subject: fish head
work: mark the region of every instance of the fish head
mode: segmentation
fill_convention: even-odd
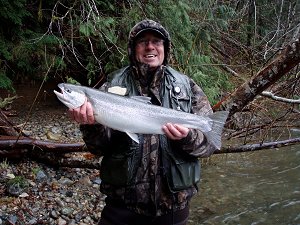
[[[78,108],[82,105],[83,105],[86,100],[86,96],[84,92],[81,90],[76,89],[75,86],[63,83],[62,83],[57,86],[59,87],[61,92],[54,90],[54,92],[59,100],[65,105],[69,108],[72,109]]]

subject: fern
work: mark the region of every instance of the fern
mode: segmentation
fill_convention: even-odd
[[[10,79],[6,76],[5,72],[0,70],[0,90],[1,88],[3,89],[7,89],[12,91],[15,92],[14,88],[13,87],[11,79]]]

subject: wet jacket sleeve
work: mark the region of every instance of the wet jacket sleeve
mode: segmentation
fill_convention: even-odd
[[[200,131],[195,129],[191,129],[187,137],[181,140],[177,141],[172,141],[172,145],[173,147],[184,151],[190,155],[198,157],[207,157],[213,154],[217,149],[213,143],[209,143],[204,134]],[[213,113],[213,112],[207,97],[199,86],[190,78],[190,83],[192,91],[193,96],[192,97],[192,113],[200,115],[208,115]]]

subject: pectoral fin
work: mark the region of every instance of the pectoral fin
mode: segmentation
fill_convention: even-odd
[[[133,140],[137,143],[139,143],[138,135],[134,133],[132,133],[126,132],[127,135]]]

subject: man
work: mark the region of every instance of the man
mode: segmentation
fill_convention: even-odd
[[[189,212],[189,202],[191,198],[197,191],[197,183],[200,178],[200,171],[198,157],[206,157],[212,154],[217,148],[208,141],[201,131],[187,128],[179,124],[168,123],[162,127],[165,135],[139,135],[139,145],[124,133],[94,123],[93,109],[90,103],[86,102],[82,107],[70,111],[73,119],[80,123],[84,141],[90,151],[103,156],[101,167],[101,192],[107,195],[105,207],[101,215],[100,225],[167,225],[171,224],[182,225],[187,224]],[[152,104],[203,115],[213,113],[207,98],[199,86],[191,79],[168,66],[171,43],[169,33],[161,24],[151,20],[143,20],[135,25],[130,32],[129,36],[128,51],[130,65],[113,73],[101,88],[110,91],[111,87],[118,86],[125,88],[127,96],[134,96],[138,95],[150,97]]]

